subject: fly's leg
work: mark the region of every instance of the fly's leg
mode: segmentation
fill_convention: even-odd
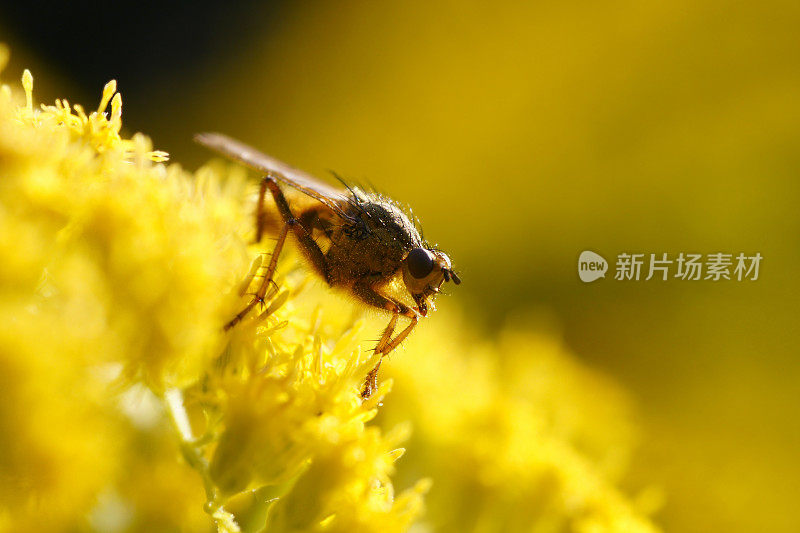
[[[324,255],[319,247],[308,232],[294,216],[283,193],[272,175],[266,175],[261,183],[256,213],[256,242],[260,242],[263,235],[264,217],[265,217],[264,204],[266,193],[269,190],[284,221],[284,224],[278,236],[277,241],[272,253],[271,259],[264,277],[252,300],[231,320],[223,327],[226,331],[238,324],[258,303],[264,303],[266,295],[271,284],[274,284],[273,278],[277,267],[277,262],[290,230],[294,233],[307,256],[326,281],[329,280],[327,266]]]
[[[391,318],[389,323],[385,329],[375,348],[375,352],[383,354],[383,351],[386,345],[388,345],[395,328],[399,315],[398,313],[394,313]]]
[[[409,325],[398,334],[397,334],[393,340],[386,344],[382,351],[381,350],[382,355],[386,355],[395,349],[411,332],[417,324],[419,320],[419,315],[415,314],[411,319]]]
[[[361,394],[362,399],[367,399],[378,389],[377,378],[382,359],[386,355],[396,348],[409,334],[417,324],[419,319],[417,314],[413,316],[409,325],[398,334],[390,342],[389,340],[394,330],[399,314],[395,313],[386,328],[378,344],[374,350],[382,355],[381,356],[374,368],[367,375]]]
[[[237,324],[259,303],[264,303],[267,292],[271,284],[273,284],[273,278],[277,265],[278,258],[286,240],[289,231],[290,223],[285,223],[279,235],[275,246],[266,272],[253,298],[239,313],[224,326],[224,330],[229,330]]]
[[[416,325],[419,319],[418,313],[404,304],[389,298],[377,292],[366,279],[353,285],[353,293],[366,303],[375,307],[391,311],[393,314],[374,350],[381,355],[381,359],[367,376],[361,395],[363,399],[368,399],[377,388],[377,377],[382,358],[393,350],[406,338]],[[411,319],[410,324],[392,339],[399,315],[405,316]]]
[[[361,393],[362,398],[367,399],[377,388],[377,378],[383,355],[383,351],[386,345],[388,345],[395,328],[399,315],[398,313],[394,313],[389,323],[384,330],[381,337],[378,342],[374,351],[381,354],[381,359],[379,359],[376,365],[368,374],[365,380],[364,387]]]
[[[352,288],[353,294],[365,303],[374,307],[394,313],[381,338],[376,346],[375,351],[383,355],[387,354],[399,345],[408,335],[418,321],[419,313],[401,302],[397,301],[378,292],[373,286],[375,282],[371,278],[366,278],[355,283]],[[391,340],[398,318],[401,315],[411,319],[411,324],[407,327],[393,339]]]
[[[361,395],[363,399],[369,398],[374,391],[377,390],[377,377],[383,356],[389,353],[397,347],[410,333],[417,324],[419,319],[418,315],[414,315],[409,325],[396,336],[393,340],[389,341],[396,325],[399,314],[395,313],[386,328],[375,350],[377,352],[381,354],[381,358],[373,369],[368,374]]]
[[[302,250],[320,276],[330,284],[330,277],[326,257],[310,233],[299,221],[294,215],[282,191],[272,175],[266,175],[262,181],[262,189],[269,189],[272,195],[279,212],[286,223],[292,230],[300,245]],[[257,213],[263,217],[262,207]],[[263,198],[259,203],[263,205]],[[259,233],[257,230],[257,237]]]
[[[365,381],[361,394],[362,400],[366,400],[377,390],[378,386],[377,378],[378,374],[381,364],[382,359],[380,359],[372,370],[368,374]]]

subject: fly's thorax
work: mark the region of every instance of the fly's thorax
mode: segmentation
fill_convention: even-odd
[[[366,193],[358,189],[355,189],[347,212],[368,232],[374,235],[386,243],[391,240],[395,246],[402,247],[407,251],[422,244],[422,239],[419,231],[409,217],[399,205],[390,199],[378,194]]]
[[[377,281],[382,278],[387,279],[399,270],[406,254],[405,250],[396,239],[392,238],[391,233],[384,228],[365,228],[362,223],[342,225],[335,230],[331,239],[331,245],[326,255],[334,278],[343,284],[358,278],[371,277]]]
[[[331,238],[332,244],[326,255],[332,264],[332,270],[340,273],[336,278],[346,282],[348,278],[370,276],[376,278],[388,278],[397,273],[409,251],[420,244],[422,240],[417,229],[404,212],[396,204],[380,196],[357,191],[349,202],[346,209],[347,219],[340,221]]]

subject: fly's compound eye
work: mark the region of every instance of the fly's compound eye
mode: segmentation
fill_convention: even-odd
[[[434,265],[434,259],[432,253],[423,248],[414,248],[408,255],[406,260],[410,274],[417,279],[422,279],[428,276],[432,272]]]

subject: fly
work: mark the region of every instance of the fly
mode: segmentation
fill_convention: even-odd
[[[345,185],[343,190],[336,188],[225,135],[214,133],[202,133],[194,137],[198,143],[264,174],[260,185],[256,214],[256,242],[260,242],[265,232],[276,233],[278,237],[265,275],[253,299],[224,326],[226,330],[235,326],[257,305],[263,302],[276,270],[278,257],[290,232],[294,236],[302,253],[316,273],[332,287],[348,292],[363,304],[386,311],[391,317],[374,350],[384,356],[396,348],[412,331],[420,319],[434,309],[433,300],[444,282],[461,283],[446,253],[427,244],[417,227],[399,205],[385,196]],[[409,306],[390,294],[389,287],[398,276],[402,278],[404,286],[415,306]],[[367,376],[361,395],[366,400],[376,389],[380,360]],[[399,316],[409,318],[409,324],[395,335]],[[268,208],[268,191],[275,209]]]

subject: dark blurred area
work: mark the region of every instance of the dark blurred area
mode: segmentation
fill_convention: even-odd
[[[16,77],[24,66],[36,69],[38,94],[45,102],[58,95],[92,105],[107,80],[117,78],[124,101],[123,120],[129,131],[144,131],[177,162],[194,169],[210,156],[191,143],[192,133],[218,129],[321,176],[329,167],[356,180],[369,181],[414,207],[427,231],[452,257],[465,282],[441,306],[461,304],[477,326],[488,331],[513,316],[538,316],[561,331],[571,350],[622,382],[639,400],[645,438],[630,483],[663,486],[668,502],[656,520],[675,531],[797,531],[800,527],[793,498],[800,490],[797,335],[799,284],[800,110],[800,10],[794,2],[747,4],[732,2],[625,4],[543,3],[433,6],[424,2],[342,3],[241,2],[237,3],[109,3],[101,7],[17,1],[0,6],[0,27],[14,54],[5,79]],[[612,262],[618,253],[762,253],[764,260],[758,282],[613,281],[613,273],[592,285],[578,281],[576,259],[582,250],[595,250]]]
[[[148,106],[148,102],[156,95],[180,99],[182,90],[203,78],[209,67],[229,61],[231,56],[245,54],[249,42],[261,34],[267,35],[279,21],[287,2],[278,0],[260,1],[253,0],[228,2],[64,2],[42,1],[4,2],[0,5],[0,26],[4,40],[16,44],[11,66],[25,67],[18,56],[31,55],[43,64],[49,73],[68,79],[74,91],[71,97],[77,101],[92,101],[109,79],[116,79],[125,92],[126,126],[135,131],[147,130],[147,125],[137,118]],[[61,96],[63,92],[45,85],[45,91]]]

